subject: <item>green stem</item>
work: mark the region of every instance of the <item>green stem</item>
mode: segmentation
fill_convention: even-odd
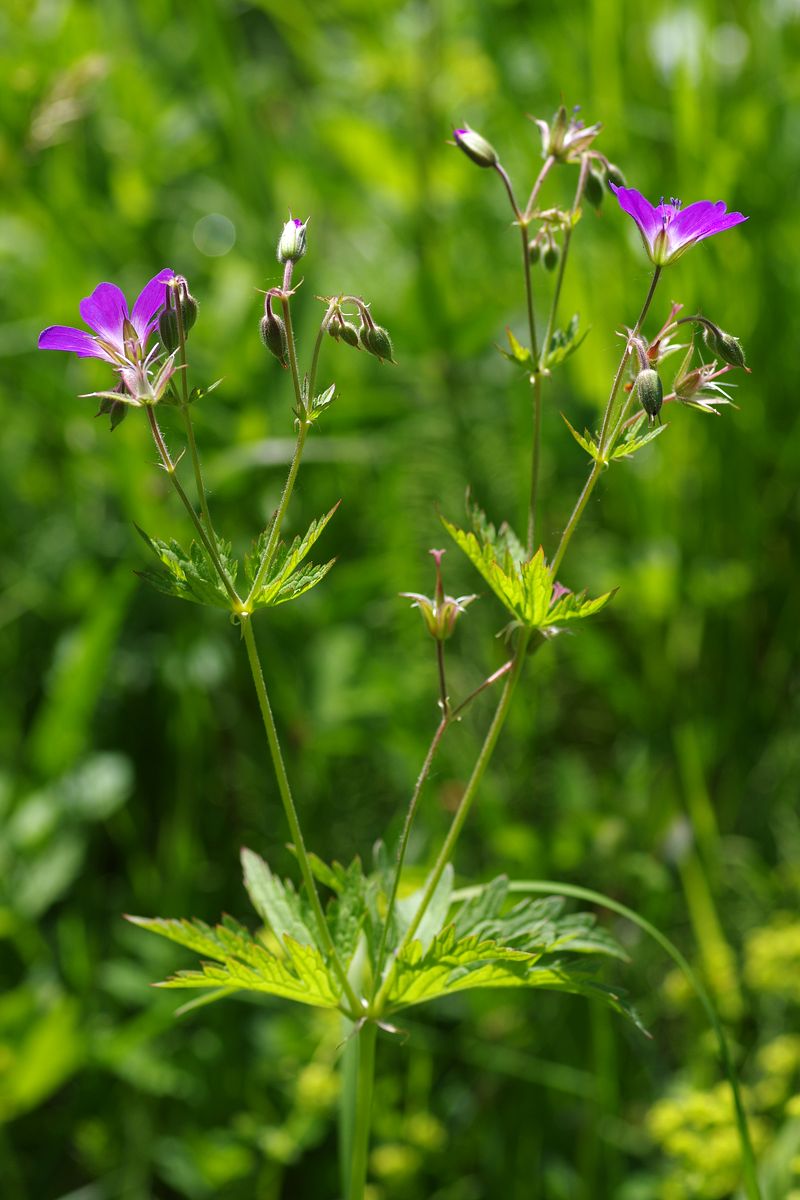
[[[396,902],[411,830],[418,806],[423,787],[427,779],[440,742],[449,724],[449,717],[445,713],[436,730],[417,779],[406,816],[399,844],[395,868],[377,956],[377,975],[379,979],[383,968],[387,941]]]
[[[287,262],[285,266],[283,288],[280,297],[283,313],[286,332],[289,363],[296,403],[296,414],[300,421],[307,410],[306,400],[303,395],[299,373],[296,344],[294,335],[291,308],[291,280],[293,263]]]
[[[542,413],[541,376],[538,371],[532,376],[533,396],[533,415],[532,448],[527,531],[527,537],[526,541],[528,558],[533,556],[535,544],[539,478],[540,474]]]
[[[267,543],[249,593],[245,602],[245,608],[250,610],[254,600],[260,589],[273,558],[278,541],[282,524],[293,490],[299,469],[305,443],[310,426],[309,421],[298,419],[298,431],[294,453],[279,505],[272,523]]]
[[[190,411],[190,404],[188,382],[188,364],[186,350],[186,333],[183,317],[183,311],[179,294],[175,299],[175,309],[178,327],[181,386],[181,398],[180,409],[183,420],[193,467],[197,492],[203,521],[210,533],[212,542],[215,538],[208,505],[206,492]]]
[[[526,220],[530,220],[533,213],[533,208],[541,188],[549,172],[555,163],[555,158],[550,154],[546,159],[533,186],[524,215]]]
[[[660,276],[662,268],[657,266],[652,277],[647,295],[638,319],[627,341],[614,378],[604,414],[598,445],[599,457],[593,463],[591,471],[562,534],[558,547],[550,565],[554,577],[565,555],[572,537],[601,472],[608,460],[608,456],[621,426],[621,421],[624,417],[624,409],[610,437],[608,437],[608,429],[615,400],[631,350],[633,338],[637,335],[645,319],[654,295]]]
[[[578,182],[570,213],[570,226],[564,231],[564,240],[545,332],[542,344],[542,359],[546,356],[555,324],[557,313],[574,227],[575,216],[580,207],[591,160],[586,156],[582,156]],[[539,362],[539,370],[543,371],[543,361]]]
[[[375,1065],[375,1050],[377,1035],[377,1026],[372,1022],[366,1022],[357,1034],[358,1044],[358,1057],[355,1122],[353,1134],[353,1150],[347,1200],[363,1200],[366,1186],[371,1119],[372,1099]]]
[[[477,696],[507,674],[512,669],[514,660],[508,661],[485,680],[455,707],[445,713],[433,737],[415,785],[407,813],[398,849],[397,860],[377,957],[377,974],[379,978],[383,970],[386,945],[403,869],[411,829],[415,818],[422,789],[428,777],[442,738],[450,724],[461,719],[461,715]]]
[[[215,543],[212,539],[213,531],[207,531],[197,514],[176,473],[176,465],[172,459],[160,429],[152,406],[147,406],[147,414],[153,438],[164,468],[193,523],[198,535],[204,546],[231,600],[233,609],[238,613],[242,611],[242,601],[235,589],[222,563]]]
[[[396,951],[394,960],[388,969],[370,1009],[374,1015],[379,1015],[391,986],[396,959],[403,952],[413,939],[435,892],[447,864],[450,859],[492,754],[508,713],[513,695],[523,666],[532,630],[521,630],[516,653],[495,713],[469,780],[462,796],[446,837],[441,847],[417,910]]]
[[[726,1036],[709,994],[683,954],[665,934],[633,910],[605,895],[579,886],[552,881],[517,881],[509,884],[509,891],[525,894],[558,894],[582,900],[604,907],[628,919],[654,940],[672,959],[684,975],[698,997],[717,1039],[721,1062],[733,1096],[737,1129],[741,1146],[747,1200],[762,1200],[752,1142],[737,1074]],[[468,900],[480,892],[480,887],[462,889],[453,893],[452,902]]]
[[[363,1010],[348,979],[333,942],[320,900],[293,798],[264,679],[263,673],[250,618],[243,615],[241,622],[243,636],[281,799],[303,879],[315,919],[322,944],[338,977],[351,1010],[347,1015],[357,1020]]]

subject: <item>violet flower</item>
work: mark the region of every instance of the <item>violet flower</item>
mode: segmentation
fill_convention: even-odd
[[[130,367],[132,360],[141,360],[147,342],[158,323],[158,315],[166,302],[168,281],[174,277],[173,270],[168,268],[161,271],[147,283],[137,298],[130,313],[125,296],[116,285],[105,282],[99,284],[89,296],[81,301],[79,308],[82,319],[93,330],[93,334],[77,328],[57,325],[46,328],[39,337],[38,348],[74,352],[80,357],[94,357],[102,359],[119,368]]]
[[[645,248],[652,262],[659,268],[671,263],[697,242],[730,228],[749,218],[738,212],[727,212],[725,202],[700,201],[683,208],[675,201],[653,205],[635,189],[622,187],[609,183],[622,209],[633,218],[641,234]]]

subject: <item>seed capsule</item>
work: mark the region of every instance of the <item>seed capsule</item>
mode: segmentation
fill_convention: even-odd
[[[663,401],[663,387],[659,375],[655,370],[649,368],[640,371],[635,382],[640,402],[649,419],[651,425],[659,416]]]
[[[172,308],[165,308],[160,315],[158,325],[161,344],[168,353],[172,353],[177,350],[180,342],[178,318],[176,310]]]

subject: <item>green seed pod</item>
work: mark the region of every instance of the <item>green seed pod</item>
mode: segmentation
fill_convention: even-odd
[[[585,184],[585,194],[588,201],[594,208],[599,210],[602,205],[605,191],[605,173],[597,167],[592,166],[587,174]]]
[[[288,344],[285,325],[282,319],[272,312],[271,307],[268,307],[260,323],[260,335],[265,346],[278,360],[283,367],[288,366]]]
[[[165,308],[160,315],[158,325],[160,341],[167,353],[172,353],[178,349],[180,342],[178,316],[175,308]]]
[[[541,257],[541,246],[537,236],[537,238],[531,239],[528,244],[528,255],[530,264],[534,265],[538,263]]]
[[[376,357],[382,362],[386,360],[393,363],[393,349],[390,337],[386,329],[377,325],[370,327],[362,325],[358,335],[361,345],[371,354]]]
[[[606,168],[606,176],[608,181],[618,187],[627,187],[627,181],[625,176],[621,169],[615,164],[608,162]]]
[[[557,267],[561,253],[559,245],[554,241],[550,239],[544,250],[542,257],[543,264],[546,270],[552,271]]]
[[[466,128],[454,130],[453,136],[456,144],[477,166],[485,168],[492,168],[497,166],[499,162],[497,153],[490,143],[479,134],[467,126]]]
[[[704,340],[714,354],[723,360],[727,364],[747,370],[745,355],[739,339],[715,327],[704,326]]]
[[[351,346],[357,348],[359,347],[359,332],[355,325],[349,322],[345,321],[340,328],[339,335],[342,341]]]
[[[636,386],[640,402],[652,425],[658,417],[663,403],[663,387],[658,373],[650,367],[639,372],[636,381]]]

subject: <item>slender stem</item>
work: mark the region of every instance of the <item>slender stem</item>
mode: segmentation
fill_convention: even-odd
[[[509,198],[516,219],[520,222],[524,220],[523,215],[517,203],[510,178],[502,166],[498,161],[494,168],[502,180]]]
[[[533,396],[532,400],[533,414],[532,446],[529,501],[528,510],[527,535],[526,541],[528,558],[532,557],[535,547],[538,491],[540,472],[541,447],[542,407],[542,388],[541,375],[538,371],[532,377]]]
[[[179,295],[174,297],[179,339],[179,354],[181,365],[180,375],[181,379],[181,398],[180,409],[183,420],[193,467],[197,492],[203,521],[215,540],[207,499],[206,491],[190,411],[190,403],[188,383],[188,366],[186,348],[186,333],[183,316],[183,310]]]
[[[532,400],[532,417],[533,421],[530,484],[527,529],[527,543],[528,557],[532,556],[534,548],[541,448],[541,379],[538,368],[529,376],[533,391]],[[525,283],[526,307],[531,354],[531,361],[536,364],[539,358],[532,286],[532,275],[528,244],[528,220],[521,220],[520,225],[523,273]]]
[[[398,848],[397,859],[377,956],[377,974],[379,978],[383,968],[386,945],[399,887],[411,830],[423,787],[427,779],[440,742],[450,722],[448,715],[443,715],[432,739],[415,785],[405,820]]]
[[[298,419],[302,419],[302,414],[306,413],[306,401],[303,395],[298,366],[296,343],[293,328],[291,309],[291,283],[293,263],[288,261],[285,266],[282,292],[280,296],[286,331],[289,362],[296,402]]]
[[[316,382],[316,378],[319,358],[321,347],[324,335],[328,328],[331,316],[336,306],[336,301],[331,301],[320,325],[314,345],[308,377],[308,395],[309,403],[313,401]]]
[[[358,1063],[356,1093],[356,1104],[352,1159],[347,1200],[363,1200],[365,1194],[371,1121],[372,1097],[375,1067],[375,1050],[377,1035],[377,1025],[372,1022],[366,1022],[357,1034],[358,1044]]]
[[[653,274],[645,301],[637,321],[629,337],[619,363],[605,411],[599,439],[599,445],[602,456],[611,447],[606,444],[606,437],[611,419],[614,403],[630,353],[633,338],[639,333],[651,303],[663,268],[657,265]]]
[[[656,266],[645,301],[637,321],[627,341],[614,378],[605,411],[598,443],[599,458],[593,462],[591,471],[562,534],[558,547],[550,565],[554,577],[563,559],[572,537],[601,472],[608,460],[608,454],[612,448],[620,427],[620,420],[608,437],[608,429],[614,404],[631,349],[632,340],[639,332],[649,309],[659,280],[662,268]]]
[[[570,212],[570,225],[564,232],[563,248],[559,263],[554,289],[545,332],[542,344],[542,359],[546,356],[555,323],[574,227],[575,216],[580,207],[590,164],[589,157],[584,155],[581,159],[581,164],[576,192]],[[540,361],[539,370],[543,370],[543,361]]]
[[[532,215],[534,206],[540,190],[549,172],[555,163],[555,158],[550,154],[546,159],[534,184],[524,214],[525,218],[529,220]]]
[[[160,429],[152,406],[147,406],[147,414],[152,434],[164,468],[170,479],[173,486],[192,520],[199,537],[208,553],[219,576],[232,602],[235,612],[242,612],[242,602],[233,585],[221,561],[217,548],[196,512],[176,474],[176,465],[172,459]]]
[[[439,681],[440,694],[439,705],[444,718],[447,719],[449,712],[449,701],[447,689],[445,668],[444,647],[442,640],[437,637],[436,642],[437,662]]]
[[[250,609],[261,587],[272,560],[278,541],[283,520],[293,491],[310,425],[306,420],[298,419],[297,425],[298,431],[293,457],[276,514],[271,525],[266,547],[245,603],[245,608]]]
[[[654,940],[672,958],[696,993],[717,1038],[721,1062],[733,1096],[736,1121],[742,1152],[746,1192],[748,1200],[761,1200],[761,1193],[752,1143],[746,1113],[736,1070],[725,1033],[708,992],[683,954],[665,934],[633,910],[605,895],[577,885],[545,880],[511,882],[508,891],[525,894],[558,894],[584,900],[615,912],[629,920]],[[480,893],[480,887],[464,888],[452,894],[453,901],[466,901]]]
[[[451,722],[459,719],[464,710],[470,705],[475,698],[488,688],[505,676],[513,667],[514,660],[512,658],[486,679],[463,700],[455,708],[451,709],[449,716]]]
[[[460,801],[449,830],[441,847],[417,910],[396,951],[394,959],[388,969],[371,1007],[372,1014],[379,1015],[391,986],[396,960],[414,938],[453,851],[489,762],[508,713],[513,695],[523,666],[532,630],[522,630],[511,668],[493,718],[469,780]]]
[[[357,1020],[362,1008],[348,979],[333,942],[319,897],[292,794],[266,687],[250,618],[244,615],[241,622],[243,636],[281,799],[305,886],[315,919],[322,944],[338,977],[351,1010],[348,1015]]]

